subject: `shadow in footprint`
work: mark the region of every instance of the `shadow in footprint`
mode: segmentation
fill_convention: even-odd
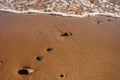
[[[99,24],[103,23],[103,21],[98,19],[97,20],[97,24]]]
[[[67,32],[60,35],[61,36],[72,36],[73,34],[69,32]]]
[[[37,55],[36,60],[41,61],[43,58],[43,56],[38,56]]]
[[[53,48],[48,48],[46,51],[50,52],[53,51]]]
[[[65,78],[64,74],[60,74],[59,77],[63,78],[64,76]]]
[[[28,70],[24,69],[22,69],[18,71],[18,74],[23,75],[28,75],[29,74]]]
[[[19,70],[18,69],[18,74],[23,75],[28,75],[33,73],[35,71],[31,68],[29,67],[25,67],[23,68]]]
[[[109,18],[107,21],[111,21]]]

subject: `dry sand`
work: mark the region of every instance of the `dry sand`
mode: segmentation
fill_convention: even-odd
[[[120,19],[118,18],[106,17],[101,16],[81,18],[63,17],[58,16],[42,15],[19,15],[7,13],[2,13],[1,11],[0,16],[0,80],[120,80]]]

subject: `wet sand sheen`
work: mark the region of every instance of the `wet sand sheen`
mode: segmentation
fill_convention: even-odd
[[[81,18],[63,17],[58,16],[42,15],[19,15],[7,13],[0,13],[0,80],[7,80],[11,79],[18,80],[119,80],[120,78],[120,23],[120,19],[118,18],[106,17],[101,16]]]

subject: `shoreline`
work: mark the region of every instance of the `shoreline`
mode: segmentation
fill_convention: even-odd
[[[54,15],[66,17],[75,17],[82,18],[91,16],[95,17],[93,16],[107,16],[116,17],[120,18],[120,12],[119,14],[117,13],[112,13],[108,12],[100,13],[99,12],[89,13],[85,12],[81,14],[76,15],[78,14],[71,14],[60,12],[44,12],[37,10],[32,10],[32,9],[25,11],[20,11],[9,9],[0,9],[0,12],[5,12],[17,14],[41,14],[50,15]]]

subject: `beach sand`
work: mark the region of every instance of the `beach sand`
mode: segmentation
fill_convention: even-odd
[[[120,80],[120,18],[107,17],[103,16],[98,16],[81,18],[69,17],[54,16],[48,15],[25,15],[27,14],[22,15],[0,12],[0,80]]]

